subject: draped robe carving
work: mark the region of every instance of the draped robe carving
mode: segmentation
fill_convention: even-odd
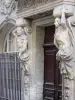
[[[57,55],[57,60],[61,61],[60,62],[60,67],[59,65],[61,73],[63,74],[67,74],[68,78],[73,79],[75,76],[74,72],[75,74],[75,61],[74,52],[75,54],[74,49],[74,45],[73,41],[74,43],[73,39],[74,37],[73,36],[73,32],[72,34],[70,27],[69,29],[69,24],[65,17],[65,13],[63,13],[61,17],[61,20],[60,18],[56,18],[55,20],[55,24],[56,24],[58,20],[60,23],[58,24],[60,24],[57,28],[56,26],[56,30],[54,40],[54,44],[55,44],[59,51],[58,50],[56,57]]]

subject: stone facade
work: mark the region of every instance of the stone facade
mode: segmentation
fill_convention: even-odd
[[[43,92],[44,74],[44,53],[42,45],[44,43],[45,27],[54,24],[54,18],[55,17],[59,16],[60,18],[61,14],[61,9],[64,8],[66,9],[66,16],[65,18],[72,16],[74,19],[75,11],[75,1],[73,0],[17,0],[19,1],[11,0],[0,0],[0,5],[1,3],[0,10],[0,47],[0,51],[3,52],[4,38],[6,35],[5,31],[6,32],[8,33],[11,31],[17,39],[18,46],[19,52],[19,56],[22,62],[22,82],[23,80],[22,89],[22,100],[43,100]],[[73,91],[74,85],[74,79],[72,80],[68,79],[68,83],[70,83],[70,87],[72,94],[69,99],[66,99],[65,96],[65,85],[64,85],[67,80],[67,78],[63,78],[65,79],[62,79],[63,89],[62,88],[63,93],[62,100],[74,100],[74,89]],[[73,24],[72,22],[73,27],[71,27],[74,34],[75,27],[75,23],[73,20]],[[71,23],[72,21],[72,17],[71,20],[69,19]],[[7,27],[10,27],[8,30]],[[71,87],[71,83],[73,84]],[[74,40],[73,37],[72,40]],[[63,21],[64,23],[64,18]],[[54,15],[54,17],[52,16]],[[66,77],[65,75],[64,77]]]

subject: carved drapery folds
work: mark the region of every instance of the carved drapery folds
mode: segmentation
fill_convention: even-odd
[[[75,32],[74,34],[75,30],[75,19],[74,19],[75,17],[73,11],[74,13],[74,7],[70,5],[61,5],[63,6],[56,7],[54,10],[53,14],[55,18],[55,24],[56,28],[54,38],[54,43],[55,45],[58,49],[58,51],[56,55],[56,59],[61,62],[59,64],[60,71],[62,75],[62,100],[74,100],[74,89],[75,73]]]
[[[24,98],[25,100],[29,100],[29,96],[30,90],[29,92],[30,86],[30,55],[28,47],[28,37],[31,32],[30,22],[27,20],[22,18],[18,18],[20,19],[17,19],[16,24],[17,28],[13,31],[13,33],[16,38],[18,46],[19,55],[20,59],[22,62],[22,68],[24,72]]]

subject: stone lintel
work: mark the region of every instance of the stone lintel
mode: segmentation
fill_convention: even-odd
[[[36,6],[34,5],[27,8],[24,7],[19,10],[19,9],[18,7],[18,12],[17,13],[18,17],[31,18],[31,16],[34,16],[35,14],[35,16],[40,14],[43,13],[48,12],[52,10],[57,6],[60,6],[64,4],[71,5],[75,5],[75,1],[73,0],[57,0],[50,2],[44,4],[42,3],[37,5],[39,6]]]

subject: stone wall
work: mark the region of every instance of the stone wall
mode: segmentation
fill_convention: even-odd
[[[30,85],[30,100],[43,100],[43,85],[44,81],[43,83],[44,77],[44,53],[42,45],[43,45],[44,41],[44,28],[42,27],[36,27],[35,30],[36,31],[32,33],[32,45],[33,43],[32,48],[33,46],[32,51],[32,62],[31,73],[31,77],[30,80],[31,78]]]
[[[44,28],[42,27],[37,27],[36,32],[36,56],[35,54],[36,58],[35,64],[36,63],[35,67],[36,75],[35,74],[36,80],[36,100],[43,100],[42,96],[43,98],[43,90],[44,76],[44,50],[42,46],[44,42]]]

